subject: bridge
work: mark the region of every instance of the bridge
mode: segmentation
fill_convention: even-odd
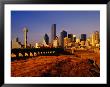
[[[11,49],[11,59],[12,61],[15,60],[22,58],[29,58],[37,56],[53,56],[57,55],[57,56],[61,54],[64,50],[63,48],[21,48],[23,49],[19,48],[20,49],[16,48],[18,49]]]

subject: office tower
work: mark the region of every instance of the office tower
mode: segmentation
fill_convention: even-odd
[[[98,44],[99,44],[100,40],[99,32],[97,31],[93,32],[95,33],[95,43]]]
[[[71,38],[65,37],[64,40],[64,47],[66,48],[71,46],[72,45]]]
[[[100,38],[99,33],[100,32],[96,31],[92,33],[92,46],[95,46],[99,44],[100,42]]]
[[[44,39],[47,45],[49,44],[49,36],[46,34],[45,33]]]
[[[53,40],[53,47],[57,48],[59,45],[59,38],[56,36],[55,40]]]
[[[81,34],[81,41],[86,41],[86,34]]]
[[[76,35],[73,35],[73,42],[76,42]]]
[[[56,24],[52,24],[51,31],[51,43],[53,43],[54,38],[55,40],[56,34]]]
[[[23,29],[24,33],[24,48],[27,48],[27,35],[28,29],[26,27]]]
[[[95,33],[92,33],[92,46],[95,46]]]
[[[61,39],[60,43],[61,47],[64,47],[64,38],[67,37],[67,32],[63,30],[60,35],[61,35],[60,38]]]
[[[90,46],[90,38],[88,38],[85,43],[85,46],[88,46],[86,47]]]
[[[22,48],[22,46],[21,42],[19,42],[18,36],[17,38],[16,38],[12,40],[11,41],[11,47],[12,49],[17,48]]]
[[[73,40],[73,34],[68,34],[68,39],[69,37],[72,43]]]

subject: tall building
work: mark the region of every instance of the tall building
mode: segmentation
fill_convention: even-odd
[[[100,43],[100,38],[99,33],[100,32],[96,31],[94,33],[93,31],[92,38],[92,46],[95,46]]]
[[[60,42],[61,47],[64,47],[64,38],[67,37],[67,32],[63,30],[60,35],[61,35],[60,38],[61,39]]]
[[[26,27],[23,29],[24,33],[24,48],[27,48],[27,35],[28,29]]]
[[[72,45],[71,38],[65,37],[64,40],[64,47],[67,48],[71,46]]]
[[[18,36],[17,38],[13,39],[11,42],[11,47],[12,49],[17,48],[22,48],[24,46],[20,43],[22,42],[19,42]]]
[[[86,41],[86,34],[81,34],[81,41]]]
[[[59,38],[56,36],[55,40],[53,40],[53,47],[57,48],[59,45]]]
[[[95,32],[95,43],[98,44],[99,44],[100,40],[100,38],[99,31],[95,31],[94,34]]]
[[[49,36],[46,34],[45,33],[44,39],[47,45],[49,44]]]
[[[85,46],[89,47],[90,45],[90,38],[88,38],[85,43]]]
[[[52,43],[56,36],[56,24],[52,24],[51,31],[51,43]]]
[[[92,46],[95,46],[95,33],[92,33],[92,39],[91,37],[92,41]]]
[[[76,42],[76,35],[73,35],[73,42]]]
[[[73,34],[68,34],[68,39],[69,37],[72,43],[73,40]]]

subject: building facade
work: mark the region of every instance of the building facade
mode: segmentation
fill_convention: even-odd
[[[53,43],[54,38],[55,40],[56,34],[56,24],[52,24],[51,31],[51,43]]]
[[[22,48],[24,46],[20,43],[22,42],[19,42],[18,36],[17,38],[13,39],[11,42],[11,49],[18,48]]]
[[[57,48],[58,46],[59,48],[59,38],[56,36],[55,40],[53,40],[53,47]]]
[[[72,43],[73,40],[73,34],[68,34],[68,39],[69,37]]]
[[[44,39],[47,45],[49,44],[49,36],[46,34],[45,33]]]
[[[61,47],[64,47],[64,38],[67,37],[67,32],[63,30],[60,35],[60,43]]]
[[[76,42],[76,35],[73,35],[73,42]]]
[[[86,41],[86,34],[81,34],[81,41]]]
[[[24,35],[24,48],[27,48],[27,35],[28,29],[26,27],[23,29]]]

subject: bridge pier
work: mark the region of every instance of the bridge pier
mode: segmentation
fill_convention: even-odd
[[[30,56],[30,52],[27,52],[28,56],[29,58]]]
[[[16,57],[18,58],[19,57],[19,53],[16,53]]]
[[[32,52],[33,56],[34,58],[34,52]]]
[[[22,53],[23,57],[25,57],[25,52]]]

